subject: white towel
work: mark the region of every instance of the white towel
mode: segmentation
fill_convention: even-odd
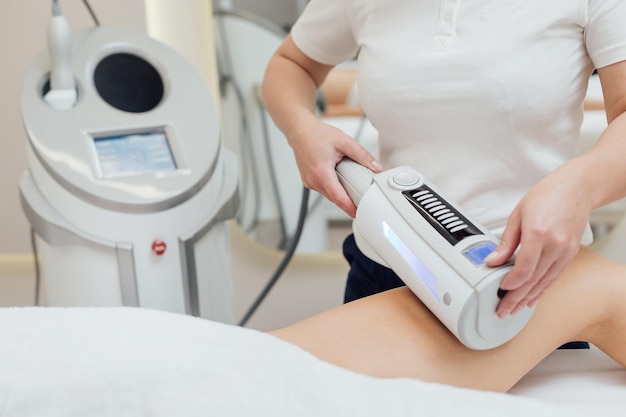
[[[132,308],[0,308],[0,416],[92,417],[97,416],[325,416],[478,416],[485,417],[549,415],[575,417],[580,415],[574,409],[538,400],[458,388],[406,379],[378,379],[357,374],[323,362],[296,347],[263,333],[176,314]]]

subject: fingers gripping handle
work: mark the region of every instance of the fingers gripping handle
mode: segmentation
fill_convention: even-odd
[[[374,173],[367,168],[348,158],[345,158],[336,165],[336,172],[341,183],[357,207],[362,197],[372,184]]]

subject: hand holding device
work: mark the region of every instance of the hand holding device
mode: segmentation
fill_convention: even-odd
[[[516,256],[519,263],[504,280],[502,286],[509,291],[498,307],[498,314],[502,317],[516,313],[527,305],[533,306],[547,287],[551,284],[574,257],[578,251],[591,209],[588,193],[583,185],[585,178],[580,177],[583,173],[576,169],[568,169],[565,165],[536,184],[520,201],[509,218],[499,247],[486,261],[489,266],[497,266],[505,262],[519,248]]]
[[[345,159],[336,166],[339,179],[357,206],[357,211],[353,226],[356,243],[363,253],[375,261],[392,269],[420,299],[461,342],[472,349],[489,349],[507,342],[525,326],[533,312],[534,308],[525,308],[516,315],[500,319],[495,312],[503,294],[499,284],[512,268],[510,263],[494,268],[485,265],[485,259],[499,244],[498,239],[479,223],[471,219],[418,172],[411,167],[403,166],[376,174],[353,161]]]

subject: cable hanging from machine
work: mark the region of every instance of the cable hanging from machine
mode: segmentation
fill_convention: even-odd
[[[294,235],[289,242],[286,252],[280,264],[269,281],[258,296],[239,323],[239,326],[245,326],[281,276],[295,253],[298,244],[302,233],[307,213],[310,189],[303,187],[300,208],[300,212],[297,227]]]
[[[87,9],[93,21],[96,26],[100,26],[100,23],[90,4],[88,0],[83,0],[83,2]]]
[[[83,0],[83,2],[93,21],[96,26],[100,26],[100,23],[90,4],[88,0]],[[59,0],[53,0],[53,14],[60,14],[60,9]]]

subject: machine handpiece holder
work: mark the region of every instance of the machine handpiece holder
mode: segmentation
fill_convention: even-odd
[[[335,167],[340,180],[357,207],[353,228],[356,242],[361,251],[373,260],[392,269],[449,330],[467,347],[480,350],[490,349],[506,343],[526,325],[535,309],[526,308],[515,315],[500,319],[495,312],[500,299],[500,283],[513,266],[509,263],[495,268],[486,266],[484,260],[498,245],[498,238],[477,222],[471,219],[418,172],[411,167],[403,166],[376,174],[353,161],[345,159]]]
[[[68,23],[64,16],[62,15],[58,1],[54,1],[52,9],[53,15],[48,27],[48,51],[50,59],[50,89],[43,98],[52,108],[58,110],[67,110],[73,107],[77,99],[77,93],[71,66],[71,35]]]

